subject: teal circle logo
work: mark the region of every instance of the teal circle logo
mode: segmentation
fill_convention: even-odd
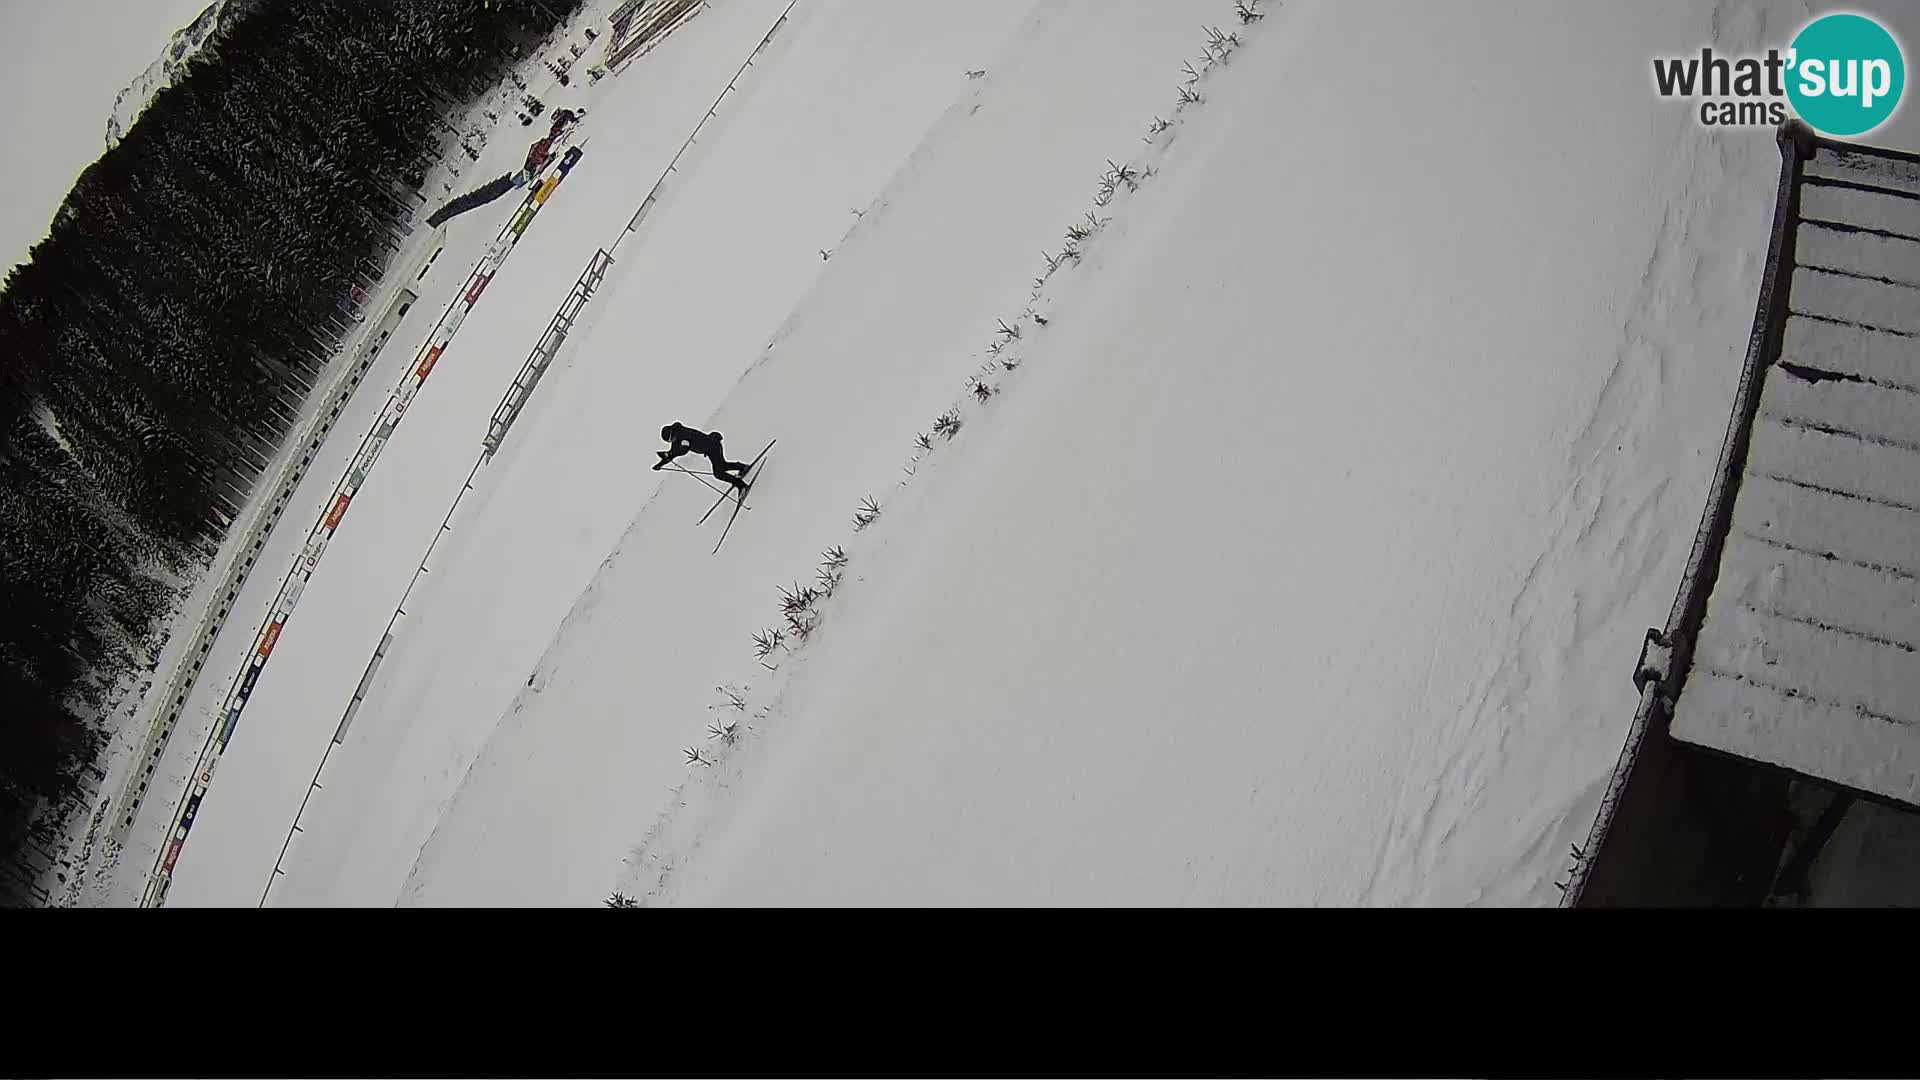
[[[1793,41],[1787,95],[1799,117],[1822,134],[1839,137],[1852,136],[1868,132],[1885,122],[1898,107],[1904,87],[1904,60],[1897,40],[1875,20],[1856,14],[1833,14],[1819,18],[1803,28]]]

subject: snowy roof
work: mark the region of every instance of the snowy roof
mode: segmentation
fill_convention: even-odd
[[[1779,350],[1762,375],[1758,405],[1712,590],[1669,730],[1675,738],[1902,803],[1920,804],[1920,165],[1910,158],[1823,145],[1801,164],[1789,252],[1792,267]]]

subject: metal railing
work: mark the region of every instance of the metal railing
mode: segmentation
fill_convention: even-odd
[[[519,413],[563,344],[586,304],[603,280],[613,258],[605,249],[598,249],[536,343],[491,417],[487,433],[482,442],[486,456],[490,456],[498,450]]]
[[[1731,520],[1766,369],[1777,359],[1786,319],[1802,163],[1810,151],[1809,132],[1796,121],[1780,128],[1776,139],[1783,158],[1767,261],[1743,368],[1712,483],[1689,559],[1662,637],[1673,652],[1664,676],[1646,682],[1631,726],[1583,848],[1574,850],[1572,870],[1560,897],[1560,907],[1578,907],[1594,864],[1603,852],[1622,803],[1631,795],[1632,782],[1649,736],[1663,739],[1705,611]]]

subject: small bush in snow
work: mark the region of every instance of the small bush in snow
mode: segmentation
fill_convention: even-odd
[[[970,392],[983,404],[998,392],[998,388],[983,381],[976,379],[973,383]]]
[[[836,546],[823,553],[823,564],[829,568],[838,569],[845,566],[849,558],[841,546]]]
[[[819,614],[809,611],[793,613],[788,616],[788,627],[795,641],[804,645],[819,625]]]
[[[957,434],[961,427],[963,422],[957,409],[950,409],[937,418],[934,425],[935,434],[944,436],[949,442]],[[875,513],[879,511],[876,506]]]
[[[1046,262],[1048,274],[1050,275],[1057,270],[1066,257],[1064,254],[1060,256],[1055,256],[1043,252],[1043,258]],[[1045,278],[1036,279],[1036,285],[1043,283]]]
[[[1005,371],[1010,372],[1014,371],[1020,366],[1021,362],[1020,358],[1016,357],[1008,357],[1000,360],[1000,365]]]
[[[1149,128],[1149,136],[1157,135],[1171,127],[1171,122],[1163,119],[1156,115],[1154,121]]]
[[[1202,103],[1203,98],[1188,87],[1183,86],[1179,89],[1178,96],[1180,105],[1194,105]]]
[[[931,433],[920,433],[916,435],[914,444],[917,451],[925,452],[932,450]]]
[[[1232,54],[1241,44],[1237,34],[1223,32],[1217,27],[1206,27],[1208,38],[1207,51],[1210,59],[1216,57],[1220,63],[1226,63]]]
[[[1048,325],[1049,321],[1046,317],[1036,314],[1033,317],[1037,325],[1044,327]]]
[[[843,572],[823,566],[817,569],[816,573],[819,595],[824,598],[832,596],[843,580]]]
[[[708,739],[713,740],[719,740],[725,745],[731,747],[736,743],[739,737],[738,726],[738,720],[723,725],[716,722],[708,725]]]
[[[853,520],[856,532],[862,530],[871,524],[881,514],[881,507],[873,497],[868,496],[863,499],[854,516]],[[936,422],[936,433],[940,430]]]
[[[780,647],[784,642],[784,634],[779,628],[767,628],[757,633],[753,637],[756,658],[764,660]]]
[[[1183,63],[1183,71],[1187,74],[1186,85],[1190,86],[1198,81],[1202,77],[1202,72],[1195,70],[1190,61]],[[1206,62],[1211,62],[1211,56],[1209,56]]]
[[[687,764],[710,768],[714,765],[714,761],[706,757],[704,753],[700,748],[690,746],[683,748]]]
[[[811,586],[803,587],[796,582],[791,590],[784,587],[780,587],[783,613],[790,617],[797,613],[808,610],[819,598],[819,592]]]
[[[1010,326],[1002,320],[996,320],[998,325],[997,334],[1001,336],[1003,342],[1018,339],[1021,335],[1020,329],[1016,326]]]
[[[1264,12],[1259,10],[1262,0],[1236,0],[1235,8],[1236,14],[1242,25],[1248,25],[1264,17]]]
[[[1137,191],[1141,173],[1130,165],[1119,165],[1108,159],[1108,170],[1102,174],[1099,187],[1095,199],[1096,206],[1103,207],[1109,204],[1123,184],[1129,192]],[[1142,140],[1151,144],[1151,135],[1167,126],[1156,117],[1156,126],[1151,128],[1149,137]]]
[[[723,700],[722,706],[744,711],[746,704],[746,698],[732,687],[724,686],[716,687],[716,691],[720,694]]]
[[[639,907],[638,902],[616,891],[604,901],[604,907],[611,909],[634,909]]]

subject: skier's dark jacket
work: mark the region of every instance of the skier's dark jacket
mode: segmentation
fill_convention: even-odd
[[[706,433],[675,422],[667,426],[662,432],[663,437],[670,443],[670,450],[677,450],[683,445],[696,454],[707,455],[721,453],[722,439],[720,433]]]

